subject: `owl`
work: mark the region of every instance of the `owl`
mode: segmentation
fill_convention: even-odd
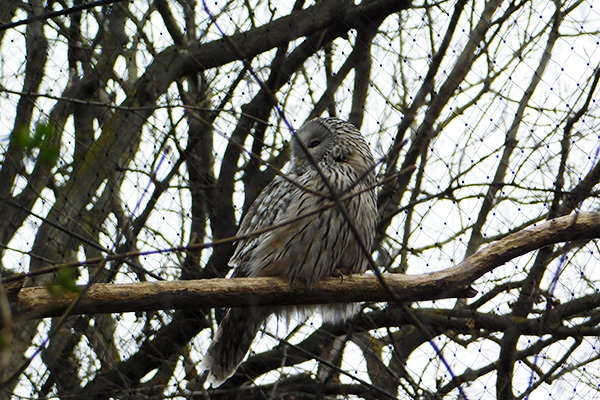
[[[357,239],[332,196],[332,190],[347,211],[366,248],[370,249],[374,241],[377,212],[375,190],[375,163],[367,142],[355,126],[338,118],[318,118],[305,123],[292,138],[292,165],[287,176],[277,176],[261,193],[249,209],[239,226],[238,236],[247,235],[260,230],[260,234],[240,239],[229,264],[235,268],[234,277],[281,277],[293,282],[301,282],[310,288],[323,278],[364,272],[368,264],[368,257],[358,244]],[[319,306],[230,308],[222,321],[200,367],[208,373],[207,382],[217,387],[233,374],[244,358],[260,328],[271,314],[286,318],[308,315],[320,311],[324,321],[331,322],[343,321],[355,312],[356,304],[331,304]]]

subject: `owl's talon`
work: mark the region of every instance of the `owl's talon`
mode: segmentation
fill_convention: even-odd
[[[352,275],[350,272],[346,271],[342,272],[342,270],[335,268],[332,274],[332,277],[339,278],[340,278],[341,282],[343,282],[345,276],[351,277]]]

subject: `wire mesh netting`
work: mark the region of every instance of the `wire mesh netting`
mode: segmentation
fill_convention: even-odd
[[[322,0],[311,2],[158,0],[146,1],[7,1],[0,8],[0,145],[3,153],[0,173],[0,385],[2,398],[127,398],[412,399],[455,398],[478,399],[600,399],[600,307],[598,183],[600,179],[599,141],[600,16],[592,1],[474,1]],[[375,157],[377,216],[371,256],[383,279],[400,274],[421,275],[449,269],[448,285],[466,281],[474,290],[471,298],[443,295],[451,286],[421,301],[361,302],[360,311],[347,320],[324,324],[319,312],[288,320],[271,318],[261,328],[245,360],[221,387],[210,386],[200,365],[226,311],[204,303],[175,308],[147,282],[193,282],[230,276],[238,226],[261,191],[278,176],[289,176],[293,133],[315,117],[338,117],[357,126]],[[158,295],[150,310],[132,303],[109,313],[93,300],[83,312],[75,311],[92,284],[106,284],[106,302],[118,300],[117,284],[139,284],[136,295]],[[26,308],[36,298],[44,307]],[[237,304],[252,303],[242,296]]]

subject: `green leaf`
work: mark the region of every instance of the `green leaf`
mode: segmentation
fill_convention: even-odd
[[[30,147],[30,143],[31,141],[29,135],[28,129],[24,126],[20,126],[11,133],[10,140],[18,149],[26,149]]]
[[[55,164],[59,158],[60,150],[53,140],[56,134],[56,130],[54,124],[46,121],[40,121],[35,126],[33,132],[29,132],[26,127],[22,127],[15,130],[11,135],[11,141],[19,148],[24,149],[27,155],[31,157],[35,150],[39,148],[38,158],[41,163],[51,166]]]
[[[66,268],[60,270],[57,272],[56,281],[49,284],[46,287],[49,293],[53,297],[58,298],[66,293],[70,293],[79,294],[81,290],[76,283],[76,278],[72,269]]]
[[[80,292],[80,290],[77,285],[73,270],[69,268],[65,268],[58,271],[58,275],[57,284],[66,291],[71,292],[76,294]]]

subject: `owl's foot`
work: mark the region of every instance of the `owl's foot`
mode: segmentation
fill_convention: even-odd
[[[346,270],[342,270],[337,268],[335,268],[332,274],[332,277],[339,278],[340,278],[341,282],[343,282],[345,276],[351,277],[353,275]]]

